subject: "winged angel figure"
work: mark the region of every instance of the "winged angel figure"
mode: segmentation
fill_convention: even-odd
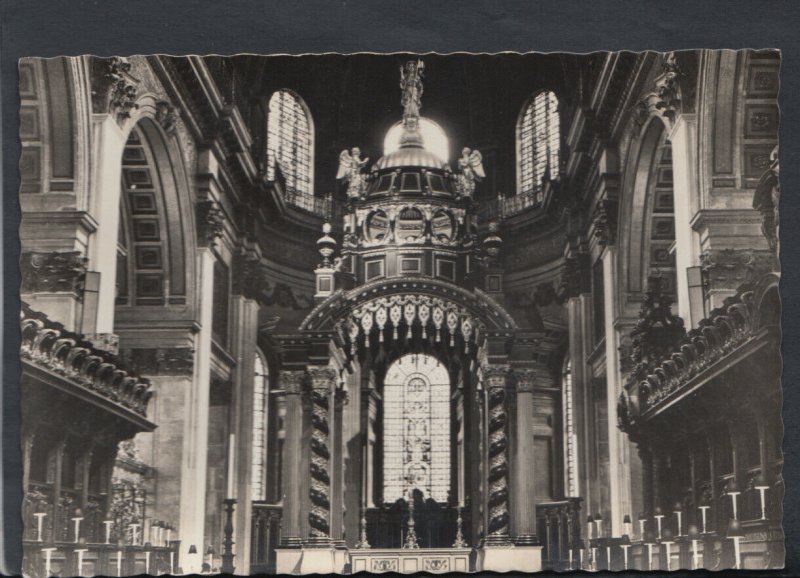
[[[353,147],[351,151],[345,150],[341,151],[339,166],[336,178],[347,183],[347,193],[348,199],[358,198],[362,196],[364,190],[365,176],[361,171],[368,162],[370,158],[361,159],[361,150],[357,147]]]
[[[458,193],[462,196],[471,197],[474,192],[476,186],[476,182],[480,182],[486,176],[484,170],[482,162],[483,158],[479,151],[465,147],[462,151],[462,155],[458,162],[458,168],[460,172],[457,175],[457,187]]]

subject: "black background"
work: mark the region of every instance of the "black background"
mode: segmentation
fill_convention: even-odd
[[[20,566],[21,554],[19,416],[19,283],[18,126],[17,59],[24,56],[157,54],[193,54],[363,52],[497,52],[501,51],[586,52],[601,50],[667,50],[701,48],[781,48],[781,214],[784,383],[786,501],[784,523],[787,545],[786,570],[769,575],[800,576],[798,538],[800,507],[798,501],[800,416],[793,415],[800,404],[797,383],[800,379],[800,332],[791,320],[800,315],[800,265],[798,216],[800,77],[800,2],[764,0],[662,0],[658,2],[639,0],[533,0],[526,2],[476,2],[397,0],[273,2],[266,0],[145,1],[137,0],[53,1],[3,0],[1,8],[0,71],[2,75],[3,263],[4,299],[2,430],[3,434],[3,572],[12,573]]]

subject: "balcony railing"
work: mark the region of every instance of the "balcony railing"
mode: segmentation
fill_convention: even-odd
[[[275,171],[275,184],[279,193],[287,204],[301,210],[321,217],[327,221],[338,220],[345,214],[345,205],[333,199],[333,194],[329,192],[322,196],[317,196],[312,192],[307,192],[299,190],[295,187],[287,183],[285,176],[278,163],[276,164]]]

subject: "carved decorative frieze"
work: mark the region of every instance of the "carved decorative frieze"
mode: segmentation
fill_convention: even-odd
[[[489,489],[488,504],[489,512],[487,546],[501,546],[509,543],[509,467],[508,413],[506,389],[510,368],[507,364],[490,365],[483,368],[484,384],[488,391],[488,448],[489,460],[488,481]]]
[[[95,333],[93,334],[86,334],[85,338],[92,343],[95,348],[116,355],[119,353],[119,335],[112,333]]]
[[[616,200],[606,199],[599,201],[592,216],[592,223],[593,235],[602,247],[615,244],[618,220],[617,212],[618,204]]]
[[[196,220],[197,226],[198,242],[207,244],[209,246],[215,245],[216,241],[224,233],[224,215],[222,210],[217,202],[210,200],[201,200],[196,203]]]
[[[759,278],[774,269],[776,259],[771,251],[760,251],[749,248],[736,249],[726,248],[725,249],[704,251],[700,256],[707,290],[737,291],[743,284],[753,283]]]
[[[92,98],[93,108],[96,113],[107,113],[115,114],[117,120],[120,124],[131,115],[131,111],[138,107],[136,101],[138,93],[137,81],[130,75],[131,64],[126,58],[118,57],[113,57],[105,59],[94,58],[92,65]]]
[[[80,292],[87,268],[88,260],[79,251],[71,251],[67,252],[27,252],[22,254],[20,261],[22,281],[21,289],[23,293],[48,292]]]
[[[182,348],[145,348],[125,349],[119,354],[125,363],[136,370],[140,375],[179,376],[191,376],[194,368],[194,352],[191,348],[186,347]]]

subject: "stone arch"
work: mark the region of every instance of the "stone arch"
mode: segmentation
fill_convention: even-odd
[[[674,292],[674,256],[662,255],[675,239],[674,202],[672,187],[670,146],[664,123],[658,115],[651,115],[642,125],[638,134],[631,140],[627,156],[629,160],[621,189],[619,224],[620,265],[619,290],[621,295],[641,293],[645,290],[648,275],[654,268],[669,272],[672,283],[669,289]]]

